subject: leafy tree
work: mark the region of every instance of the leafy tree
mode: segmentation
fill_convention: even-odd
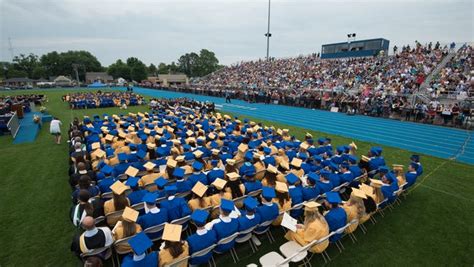
[[[8,78],[24,78],[28,77],[28,73],[26,71],[20,70],[18,70],[13,68],[8,70]]]
[[[156,76],[157,74],[157,70],[158,70],[156,66],[152,63],[151,63],[148,68],[148,73],[153,76]]]
[[[43,66],[39,65],[34,68],[32,73],[31,78],[36,79],[45,78],[49,77],[47,75],[46,69]]]
[[[91,52],[80,50],[82,51],[69,51],[61,53],[57,53],[56,51],[51,52],[42,56],[40,61],[42,66],[45,68],[47,76],[69,75],[75,78],[75,74],[73,64],[79,64],[78,71],[80,80],[85,80],[85,72],[93,72],[102,71],[102,67],[100,63],[95,56],[90,53]]]
[[[123,78],[127,80],[131,80],[131,68],[125,63],[120,59],[117,60],[117,61],[109,66],[107,71],[114,79]]]
[[[168,74],[169,72],[169,66],[165,63],[161,62],[158,66],[158,71],[157,69],[158,74]]]
[[[214,53],[214,52],[210,51],[206,49],[202,49],[199,54],[199,55],[193,52],[191,53],[187,53],[181,56],[178,61],[179,71],[184,73],[191,77],[197,77],[206,75],[219,69],[219,62]]]
[[[14,64],[13,63],[13,68],[16,70],[26,72],[28,77],[32,77],[33,70],[38,64],[39,63],[38,56],[34,54],[31,53],[27,56],[21,53],[19,56],[15,56],[13,60]]]
[[[191,53],[185,53],[187,54],[181,56],[178,60],[179,71],[180,71],[191,77],[192,77],[199,74],[200,70],[199,61],[200,63],[199,55],[193,52]]]
[[[127,59],[127,66],[130,68],[131,72],[131,79],[135,81],[139,82],[146,79],[147,77],[147,68],[145,64],[137,58],[133,57],[131,57]]]

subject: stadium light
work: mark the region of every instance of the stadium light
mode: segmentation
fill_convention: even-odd
[[[269,58],[269,41],[271,36],[270,29],[270,8],[271,0],[269,0],[268,3],[268,16],[267,33],[265,35],[267,39],[267,45],[266,56],[266,60],[270,59]]]

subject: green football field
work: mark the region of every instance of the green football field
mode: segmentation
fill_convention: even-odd
[[[367,223],[368,231],[365,235],[358,229],[355,234],[359,242],[353,243],[348,237],[343,240],[345,248],[342,254],[332,245],[328,250],[332,260],[330,264],[335,266],[360,264],[366,266],[384,265],[395,266],[429,265],[434,266],[474,266],[474,166],[429,156],[422,155],[421,160],[424,167],[424,172],[403,202],[392,211],[386,212],[384,217],[377,216],[378,224]],[[49,133],[49,125],[45,123],[35,143],[13,145],[11,136],[0,136],[0,266],[81,266],[80,261],[68,250],[75,230],[69,220],[70,198],[71,191],[68,182],[68,150],[67,143],[63,141],[62,145],[55,145],[52,137]],[[63,123],[62,133],[67,132],[67,126],[73,117],[85,115],[121,113],[118,108],[71,111],[61,99],[66,90],[49,90],[37,91],[0,92],[0,95],[40,93],[48,95],[49,102],[45,104],[50,114],[59,118]],[[283,242],[283,231],[277,227],[273,232],[278,244],[268,244],[264,237],[258,252],[253,255],[249,245],[238,246],[237,251],[241,261],[234,265],[230,255],[215,257],[218,266],[244,266],[251,263],[258,263],[259,257],[272,250],[276,251]],[[411,152],[391,147],[382,146],[387,164],[408,164]],[[307,130],[256,119],[252,120],[287,129],[301,139]],[[365,154],[371,146],[375,144],[354,140],[359,147],[358,155]],[[333,141],[333,146],[350,143],[351,139],[330,135]],[[128,112],[148,111],[147,106],[129,107]],[[314,256],[313,266],[324,264],[323,258]],[[313,136],[329,136],[326,134],[308,130]]]

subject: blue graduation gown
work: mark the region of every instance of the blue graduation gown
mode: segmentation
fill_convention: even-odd
[[[362,171],[361,171],[360,167],[356,166],[358,165],[352,165],[354,166],[350,166],[349,169],[353,175],[354,177],[355,178],[356,178],[362,175]]]
[[[195,233],[188,237],[187,240],[189,247],[189,252],[190,256],[191,254],[204,249],[212,245],[217,243],[217,236],[214,230],[210,229],[212,230],[208,230],[205,234],[201,235]],[[189,263],[193,265],[197,265],[204,264],[208,262],[212,255],[212,251],[207,254],[196,258],[190,259]]]
[[[101,192],[104,193],[111,192],[110,186],[116,182],[117,180],[116,178],[110,177],[108,178],[102,179],[102,180],[98,182],[98,186]]]
[[[309,187],[303,187],[302,189],[303,199],[304,201],[308,201],[308,200],[316,198],[319,194],[319,190],[318,190],[317,186],[312,186],[314,187],[307,186]]]
[[[340,174],[332,173],[329,175],[329,179],[333,186],[335,187],[340,185],[341,183],[342,185],[341,177],[338,175]]]
[[[332,162],[338,165],[342,163],[343,161],[344,160],[342,155],[334,155],[331,159]]]
[[[167,209],[163,208],[162,207],[158,213],[152,213],[150,212],[146,214],[139,216],[137,222],[142,228],[144,230],[150,227],[162,224],[163,223],[168,222],[168,213]],[[146,234],[152,239],[161,235],[163,233],[157,232],[159,233],[151,234]]]
[[[158,252],[154,251],[149,254],[143,259],[139,261],[134,261],[133,258],[133,254],[129,254],[124,257],[122,261],[121,266],[126,267],[143,267],[154,266],[158,266]]]
[[[397,197],[393,196],[393,192],[395,191],[393,186],[391,185],[384,185],[381,187],[381,191],[385,199],[387,199],[387,202],[386,202],[380,206],[383,207],[394,202],[396,198]]]
[[[324,193],[331,191],[334,187],[332,183],[329,181],[328,183],[324,183],[320,181],[317,181],[317,187],[319,191],[321,194]]]
[[[182,193],[186,192],[191,191],[192,188],[191,183],[191,182],[187,180],[182,180],[184,181],[177,181],[173,184],[175,184],[177,188],[177,193]]]
[[[144,195],[149,191],[142,189],[139,190],[131,192],[131,193],[127,196],[130,201],[130,204],[133,205],[143,202],[142,200]]]
[[[422,175],[423,171],[423,167],[422,166],[420,163],[416,163],[418,164],[418,167],[416,171],[417,171],[418,176]]]
[[[191,211],[188,206],[185,199],[178,197],[173,198],[175,199],[169,200],[167,199],[161,202],[161,208],[168,210],[168,220],[171,221],[180,218],[184,217],[191,214]]]
[[[125,172],[130,165],[129,163],[123,162],[124,163],[120,163],[115,166],[114,165],[114,170],[113,172],[115,176],[117,176],[121,174],[125,173]]]
[[[325,218],[328,224],[330,232],[334,231],[342,227],[346,224],[347,218],[347,216],[343,208],[339,207],[330,210],[325,216]],[[329,238],[330,243],[331,242],[335,242],[340,239],[342,235],[340,234],[336,234]]]
[[[415,183],[418,176],[416,172],[406,172],[405,176],[407,183],[404,188],[405,189],[411,186]]]
[[[339,174],[341,180],[341,184],[347,182],[351,183],[354,178],[353,174],[350,172],[346,172],[348,173],[343,173]]]
[[[245,212],[242,212],[242,213],[241,217],[238,218],[239,226],[239,232],[245,231],[246,230],[260,223],[261,222],[261,218],[259,214],[258,213],[254,213],[254,218],[250,219],[246,216]]]
[[[260,217],[261,223],[271,220],[275,220],[278,216],[279,215],[279,211],[278,207],[276,203],[271,203],[271,205],[261,204],[263,205],[258,206],[256,212]],[[259,227],[255,230],[262,231],[266,228]]]
[[[216,232],[217,240],[220,240],[231,235],[235,233],[239,230],[239,224],[237,219],[231,217],[231,221],[227,223],[219,219],[215,219],[221,221],[213,225],[213,230]],[[234,246],[235,240],[225,245],[220,245],[215,248],[216,251],[222,253],[226,252],[229,250]]]
[[[291,199],[292,206],[294,206],[303,202],[303,197],[302,188],[298,186],[296,186],[292,188],[289,188],[289,195]],[[290,215],[295,218],[296,218],[300,217],[303,213],[303,208],[302,208],[298,210],[292,210],[290,211]]]
[[[212,183],[218,178],[224,179],[225,173],[223,170],[219,169],[212,169],[207,175],[209,185],[210,184]]]
[[[252,182],[245,182],[244,184],[245,190],[245,194],[247,194],[251,192],[256,191],[262,188],[262,185],[260,181],[254,181]]]
[[[195,174],[194,173],[188,177],[187,181],[190,183],[191,187],[192,188],[198,181],[204,184],[204,185],[208,185],[208,182],[206,174],[203,173]]]

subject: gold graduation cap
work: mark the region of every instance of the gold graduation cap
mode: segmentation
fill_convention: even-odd
[[[147,128],[145,128],[144,131],[145,134],[149,135],[151,132],[151,130]]]
[[[277,174],[278,173],[278,169],[274,166],[270,164],[269,164],[266,170],[271,173]]]
[[[291,169],[289,168],[289,164],[288,161],[284,160],[281,160],[280,165],[281,167],[287,170]]]
[[[136,222],[139,215],[139,212],[129,207],[125,207],[124,211],[123,212],[122,217],[125,221],[132,222]]]
[[[353,147],[354,150],[357,150],[358,148],[354,141],[353,141],[348,145],[352,147]]]
[[[201,197],[205,194],[208,188],[207,186],[202,183],[198,181],[192,189],[192,192]]]
[[[381,187],[383,184],[384,183],[380,180],[374,179],[370,179],[371,185],[372,185],[376,187]]]
[[[194,156],[197,158],[201,158],[203,154],[204,153],[200,150],[197,150],[193,152]]]
[[[353,196],[358,197],[364,199],[366,199],[367,198],[365,193],[361,189],[353,188],[352,189],[351,195],[355,195]]]
[[[404,167],[404,165],[394,164],[392,166],[394,170],[401,171],[403,171]]]
[[[227,181],[223,179],[219,178],[218,178],[212,182],[212,185],[218,189],[219,190],[225,189],[224,188],[224,187],[227,183]]]
[[[248,149],[248,145],[247,145],[243,143],[242,143],[238,146],[238,150],[243,153],[244,152]]]
[[[233,173],[228,173],[227,176],[228,177],[230,181],[235,181],[239,179],[240,177],[240,175],[235,172],[231,172]]]
[[[283,129],[282,132],[286,134],[287,133],[289,132],[289,129]]]
[[[195,133],[193,131],[189,130],[186,132],[187,136],[191,136]]]
[[[177,163],[177,161],[173,160],[175,159],[169,158],[167,161],[167,166],[170,167],[176,167]]]
[[[174,133],[174,128],[173,128],[169,126],[168,125],[167,130],[168,132],[173,133]]]
[[[115,183],[110,186],[110,188],[114,194],[120,195],[125,192],[128,188],[125,184],[120,181],[116,181]]]
[[[106,152],[100,149],[98,149],[94,151],[91,155],[91,156],[99,158],[105,157],[106,153]]]
[[[156,128],[156,132],[161,135],[162,133],[163,135],[163,128]]]
[[[139,115],[137,116],[144,117],[144,114],[141,112],[136,113]]]
[[[130,177],[134,177],[138,174],[139,170],[136,168],[132,166],[129,166],[125,172],[125,174],[126,174]]]
[[[364,155],[361,156],[361,161],[363,161],[367,162],[371,159],[370,158]]]
[[[222,132],[221,131],[218,135],[218,136],[224,138],[222,137],[226,137],[226,134]]]
[[[283,133],[281,129],[279,128],[277,131],[278,136],[279,135],[282,135]]]
[[[156,164],[151,162],[148,162],[142,166],[146,168],[145,169],[149,171],[152,170],[156,167]]]
[[[306,150],[310,147],[309,146],[306,142],[304,142],[300,144],[301,145],[299,146],[305,150]]]
[[[120,138],[124,138],[125,140],[126,136],[126,133],[122,131],[120,131],[119,133],[118,131],[118,135]]]
[[[241,124],[241,121],[239,120],[235,120],[236,125],[237,124]]]
[[[301,159],[294,157],[291,162],[291,165],[295,167],[301,167],[302,161]]]
[[[210,133],[209,133],[208,137],[211,139],[215,139],[216,135],[212,132]]]
[[[212,149],[211,151],[213,155],[218,155],[220,151],[217,149]]]
[[[276,181],[276,183],[275,190],[282,193],[287,192],[288,192],[288,188],[287,184],[282,182]]]
[[[113,141],[114,137],[113,135],[108,134],[105,136],[105,140],[110,141],[110,142]]]
[[[179,155],[181,156],[178,156],[174,159],[178,162],[183,162],[185,160],[185,156],[183,155]]]
[[[307,211],[313,211],[317,210],[319,206],[320,206],[322,205],[315,201],[309,201],[304,203],[305,209]]]
[[[311,138],[313,138],[313,135],[308,132],[306,132],[305,136]]]
[[[227,164],[229,164],[231,166],[235,165],[236,161],[233,159],[226,159]]]
[[[166,223],[168,224],[165,224],[162,238],[163,240],[175,242],[179,242],[181,237],[182,229],[182,225],[174,224]]]
[[[223,117],[226,119],[230,119],[232,118],[228,115],[226,113]]]
[[[155,143],[148,143],[146,144],[148,149],[152,149],[156,148],[156,147]]]
[[[91,145],[92,150],[99,149],[100,147],[100,143],[98,142],[96,142]]]

